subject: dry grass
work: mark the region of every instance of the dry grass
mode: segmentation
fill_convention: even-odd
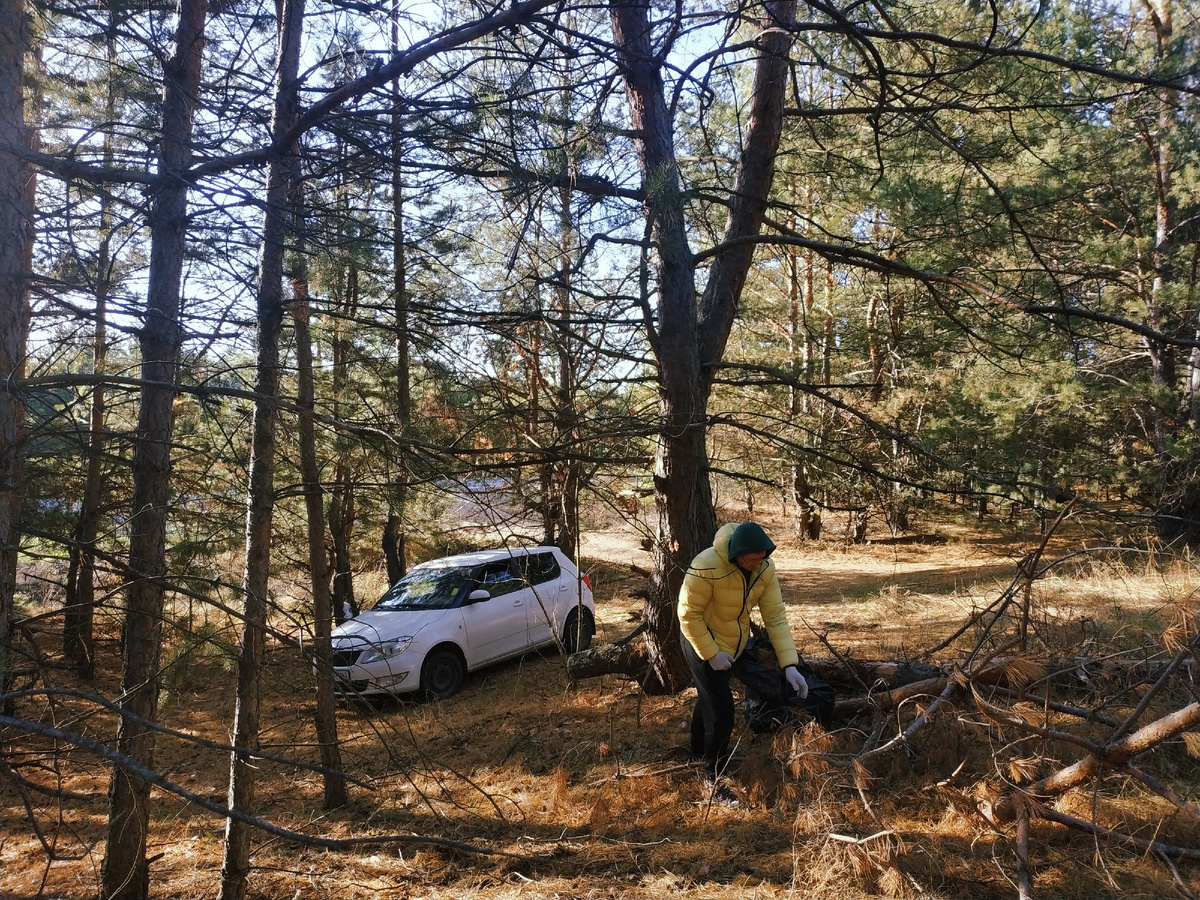
[[[684,751],[693,693],[650,698],[621,678],[568,682],[561,658],[546,653],[472,675],[464,692],[442,703],[386,702],[339,709],[344,765],[355,780],[350,807],[322,812],[320,776],[292,765],[262,764],[259,814],[297,832],[331,838],[397,835],[446,837],[489,851],[478,855],[407,840],[334,853],[267,836],[255,842],[252,896],[267,898],[655,898],[681,895],[698,898],[1014,897],[1014,835],[988,825],[976,804],[1004,778],[1031,779],[1074,757],[1072,749],[1047,742],[1010,744],[1014,736],[957,706],[944,706],[908,747],[858,768],[848,764],[874,725],[870,718],[843,720],[832,734],[806,722],[769,736],[740,729],[731,781],[742,802],[734,809],[709,804]],[[1007,588],[1025,545],[951,539],[928,543],[783,546],[778,557],[796,633],[809,656],[826,655],[814,633],[856,658],[901,658],[937,643]],[[1109,557],[1100,563],[1081,558],[1034,583],[1036,653],[1049,656],[1082,648],[1159,648],[1181,621],[1196,621],[1196,573],[1190,562]],[[31,796],[39,823],[59,858],[51,860],[31,833],[19,795],[5,789],[0,884],[4,897],[92,897],[97,894],[104,833],[106,769],[83,751],[70,749],[46,769],[22,769],[27,776],[76,794],[70,800]],[[1200,891],[1200,869],[1180,865],[1177,875],[1150,855],[1106,847],[1052,824],[1034,823],[1037,898],[1158,897]],[[150,853],[155,897],[215,897],[224,821],[165,792],[155,791]],[[187,673],[173,681],[162,712],[169,727],[214,740],[226,740],[232,721],[232,682],[219,640],[174,656]],[[292,650],[277,642],[268,653],[263,748],[290,758],[315,761],[311,677]],[[622,533],[596,534],[585,551],[599,602],[600,640],[613,640],[635,628],[642,602],[630,596],[644,581],[630,566],[650,564]],[[1075,789],[1058,800],[1060,810],[1128,828],[1161,812],[1160,839],[1195,845],[1196,831],[1134,783],[1109,781],[1101,793]],[[159,741],[158,765],[173,782],[215,802],[224,802],[227,755],[166,736]],[[107,740],[116,728],[112,717],[38,699],[21,702],[19,714]],[[1154,774],[1194,798],[1195,757],[1200,738],[1180,741],[1152,763]],[[116,695],[115,645],[102,646],[102,672],[91,690]],[[7,759],[29,763],[46,745],[8,734]],[[927,697],[884,721],[885,738],[929,704]],[[1031,705],[1022,714],[1081,732],[1079,725]],[[280,580],[276,594],[302,596],[301,586]],[[228,635],[227,622],[209,619],[210,635]],[[1119,717],[1131,698],[1117,698],[1109,708]],[[60,671],[45,681],[78,687]]]

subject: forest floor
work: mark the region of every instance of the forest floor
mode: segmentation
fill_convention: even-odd
[[[953,709],[930,723],[907,751],[889,755],[869,773],[869,804],[857,788],[851,770],[828,761],[853,757],[871,722],[847,718],[828,733],[803,722],[772,735],[757,735],[739,723],[730,781],[741,802],[734,808],[711,804],[685,751],[694,691],[646,697],[634,683],[614,676],[571,682],[558,655],[544,652],[473,674],[462,692],[444,702],[394,701],[338,707],[343,766],[353,780],[349,806],[324,812],[320,776],[276,761],[261,764],[258,815],[304,836],[378,841],[340,852],[265,833],[254,842],[250,897],[276,900],[386,898],[694,898],[862,897],[1016,898],[1014,834],[978,816],[973,800],[996,777],[993,760],[1005,734]],[[855,547],[832,540],[796,544],[776,522],[776,558],[797,641],[807,656],[829,655],[818,634],[839,652],[863,659],[902,659],[935,645],[1008,588],[1020,557],[1038,545],[1039,535],[988,534],[947,519],[937,528]],[[1196,619],[1196,568],[1191,561],[1127,552],[1079,553],[1099,541],[1078,531],[1060,536],[1048,553],[1072,556],[1034,584],[1037,634],[1046,653],[1072,653],[1088,647],[1140,653],[1181,615]],[[98,893],[109,772],[103,762],[77,748],[43,771],[40,780],[66,792],[59,800],[29,795],[49,855],[30,829],[22,797],[3,788],[0,897],[94,898]],[[1034,898],[1194,897],[1200,890],[1200,865],[1166,865],[1150,853],[1111,848],[1047,822],[1033,823]],[[219,880],[224,820],[165,791],[154,790],[150,850],[154,898],[214,898]],[[173,730],[219,742],[229,740],[234,677],[225,636],[173,657],[162,700],[162,722]],[[599,641],[617,640],[637,627],[649,558],[630,529],[591,529],[582,550],[597,599]],[[315,763],[312,677],[293,648],[274,642],[264,683],[263,750]],[[225,803],[228,754],[166,735],[158,740],[157,763],[166,778],[202,799]],[[110,741],[116,722],[75,700],[32,698],[19,704],[20,716]],[[1125,788],[1068,792],[1058,807],[1120,825],[1158,801]],[[1154,764],[1156,775],[1195,801],[1195,761],[1184,741]],[[54,684],[116,697],[119,681],[115,640],[101,647],[98,679],[86,686],[58,671]],[[1191,847],[1198,835],[1167,818],[1161,836]],[[9,733],[9,758],[31,763],[36,745]],[[1075,749],[1048,745],[1041,750],[1065,764],[1079,755]],[[378,573],[363,573],[359,596],[369,596]]]

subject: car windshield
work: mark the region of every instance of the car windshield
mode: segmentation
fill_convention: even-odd
[[[382,611],[452,608],[459,595],[462,584],[470,575],[472,570],[468,567],[442,567],[422,566],[407,573],[384,594],[373,608]]]

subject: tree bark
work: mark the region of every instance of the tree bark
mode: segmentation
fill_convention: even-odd
[[[651,676],[643,685],[649,690],[677,691],[689,683],[674,604],[691,558],[711,543],[717,524],[710,487],[707,451],[707,406],[715,370],[723,356],[762,222],[773,177],[789,71],[790,25],[794,22],[795,0],[769,0],[758,41],[759,54],[745,139],[739,159],[722,244],[715,250],[704,295],[697,311],[696,262],[688,243],[685,205],[673,142],[673,124],[662,75],[663,62],[653,45],[648,2],[615,0],[609,6],[618,66],[626,88],[644,190],[645,215],[656,259],[658,330],[648,335],[659,366],[659,431],[654,474],[658,518],[654,574],[646,615]]]
[[[391,84],[392,110],[389,135],[392,161],[393,253],[393,276],[396,364],[396,395],[397,421],[401,435],[407,435],[411,427],[411,387],[409,301],[404,223],[403,140],[402,106],[399,76],[395,76]],[[405,525],[409,491],[407,466],[401,456],[398,472],[394,476],[394,504],[385,529],[384,550],[390,584],[394,583],[407,572],[408,558]],[[390,39],[393,56],[399,55],[400,0],[393,0]]]
[[[335,621],[340,624],[357,614],[354,592],[351,547],[355,518],[355,493],[346,451],[342,450],[335,465],[331,499],[328,514],[328,521],[333,547],[332,602]]]
[[[32,135],[25,121],[24,98],[24,63],[29,33],[23,0],[0,0],[0,691],[7,691],[11,683],[10,638],[18,553],[18,530],[23,497],[24,463],[24,405],[17,388],[24,378],[27,340],[30,326],[28,295],[33,241],[34,173],[22,160],[18,151],[31,145]]]
[[[188,183],[179,175],[190,165],[194,107],[199,88],[208,0],[180,0],[173,55],[164,65],[164,92],[157,190],[150,224],[151,246],[146,314],[139,334],[142,386],[133,463],[133,494],[130,530],[130,567],[137,574],[127,588],[123,636],[122,710],[142,718],[142,723],[123,716],[118,723],[117,750],[150,769],[154,763],[155,735],[146,723],[156,721],[166,566],[166,534],[177,361],[181,345],[180,296],[187,227]],[[150,786],[145,780],[119,767],[114,770],[110,786],[106,853],[102,868],[102,892],[106,900],[146,900],[149,893],[149,872],[145,854]]]
[[[259,746],[262,666],[264,662],[274,500],[274,479],[279,383],[279,338],[282,324],[285,240],[289,231],[290,168],[285,158],[272,158],[267,167],[263,235],[261,243],[257,305],[258,348],[252,442],[247,503],[246,554],[243,588],[244,619],[238,665],[237,693],[228,797],[228,808],[253,815],[255,811],[256,766],[252,754]],[[279,9],[272,134],[277,137],[287,132],[298,116],[297,82],[305,0],[287,0]],[[219,900],[244,900],[249,881],[251,825],[232,817],[227,820]]]
[[[688,244],[684,204],[673,140],[673,129],[661,69],[652,44],[649,2],[612,0],[610,12],[619,68],[625,83],[645,194],[645,214],[656,259],[659,328],[650,341],[659,366],[659,438],[656,450],[654,480],[658,519],[651,593],[646,605],[647,645],[653,678],[646,686],[671,691],[682,689],[689,681],[682,654],[674,602],[691,559],[711,540],[717,526],[708,477],[705,418],[708,386],[702,377],[694,259]]]
[[[313,650],[316,678],[316,699],[315,728],[324,774],[324,809],[343,807],[348,801],[346,781],[342,771],[332,676],[333,659],[331,646],[332,612],[328,558],[325,542],[325,519],[312,413],[315,395],[313,358],[309,320],[308,289],[303,252],[298,254],[297,271],[294,286],[298,381],[298,406],[303,410],[299,422],[300,462],[307,517],[308,539],[308,556],[313,596]]]
[[[559,320],[554,335],[559,367],[555,417],[555,441],[572,448],[557,465],[558,525],[557,546],[570,558],[576,558],[579,547],[579,498],[581,482],[580,465],[574,450],[579,433],[579,415],[576,396],[576,342],[572,340],[571,282],[574,223],[571,213],[572,191],[568,180],[564,179],[564,185],[558,190],[560,228],[559,241],[559,268],[556,274],[554,292]]]
[[[335,621],[341,623],[358,613],[354,592],[351,547],[356,516],[354,479],[352,473],[350,448],[339,442],[336,448],[328,518],[333,550],[332,598]],[[347,335],[345,322],[353,319],[357,312],[359,296],[358,268],[353,261],[346,266],[341,315],[334,325],[332,343],[334,416],[341,416],[341,399],[346,395],[352,350],[352,339]],[[343,189],[343,203],[347,200]]]

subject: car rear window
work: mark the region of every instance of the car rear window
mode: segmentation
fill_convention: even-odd
[[[562,572],[556,556],[550,552],[526,555],[521,561],[524,569],[523,576],[529,584],[536,585],[557,579]]]

